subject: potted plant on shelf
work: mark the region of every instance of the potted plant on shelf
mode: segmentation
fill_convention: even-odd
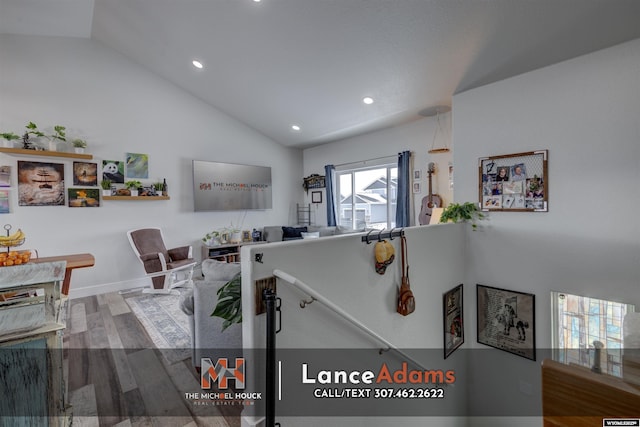
[[[462,204],[451,203],[444,209],[440,218],[440,223],[453,222],[470,222],[475,231],[477,228],[476,221],[485,219],[486,215],[482,213],[476,204],[471,202],[466,202]]]
[[[87,147],[87,143],[85,140],[78,138],[72,140],[72,144],[76,153],[79,154],[84,153],[84,149]]]
[[[12,132],[7,132],[9,133],[0,133],[0,137],[4,138],[3,139],[3,146],[7,148],[11,148],[14,147],[14,140],[19,140],[20,138],[21,137]]]
[[[205,235],[202,239],[203,242],[208,246],[214,246],[219,245],[221,244],[220,237],[220,232],[216,230],[213,230]]]
[[[136,180],[132,180],[125,182],[126,189],[129,189],[131,197],[132,196],[138,196],[138,190],[142,185],[140,181]]]
[[[109,179],[103,179],[101,182],[102,191],[102,195],[105,196],[111,196],[111,189],[112,181]]]
[[[63,126],[55,125],[53,134],[45,135],[49,142],[49,151],[57,151],[57,145],[58,141],[66,142],[66,128]]]

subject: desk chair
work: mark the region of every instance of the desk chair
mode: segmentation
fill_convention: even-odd
[[[192,283],[193,270],[196,263],[192,256],[192,246],[183,246],[167,250],[164,242],[164,238],[160,228],[149,227],[149,228],[130,230],[127,234],[131,247],[143,265],[147,277],[151,278],[151,287],[142,291],[146,293],[170,293],[173,288]]]

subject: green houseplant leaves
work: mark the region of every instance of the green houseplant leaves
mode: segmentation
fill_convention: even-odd
[[[211,315],[224,319],[222,329],[223,331],[230,326],[236,323],[242,323],[242,311],[241,288],[241,274],[239,273],[234,278],[224,285],[217,291],[218,297],[218,302],[214,310]]]
[[[476,204],[471,202],[466,202],[462,204],[451,203],[444,209],[440,218],[440,223],[453,222],[470,222],[474,230],[477,229],[476,221],[485,219],[486,217],[480,210]]]

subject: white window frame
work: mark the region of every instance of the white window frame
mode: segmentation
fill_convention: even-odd
[[[595,346],[593,341],[599,341],[604,344],[604,348],[600,349],[600,367],[603,373],[620,377],[623,345],[622,340],[624,335],[623,326],[623,318],[625,313],[631,313],[635,311],[635,305],[601,299],[586,297],[566,292],[551,291],[551,333],[552,359],[564,363],[576,363],[591,369],[595,366]],[[564,347],[561,330],[566,329],[568,324],[577,322],[581,330],[577,336],[580,340],[584,337],[589,337],[589,341],[579,342],[578,347]],[[579,304],[582,308],[580,312],[562,311],[559,301],[561,297],[567,298],[568,294],[583,301]],[[597,314],[591,313],[589,308],[593,302],[598,306],[617,307],[622,316],[617,316],[613,314],[598,312]],[[619,338],[610,338],[606,332],[606,325],[613,323],[614,317],[620,326]],[[593,340],[593,335],[590,330],[589,319],[597,316],[600,328],[597,340]],[[607,340],[619,343],[619,348],[608,348]],[[583,308],[588,305],[587,310]],[[615,307],[612,311],[616,311]]]
[[[384,228],[391,229],[395,223],[395,212],[392,212],[392,205],[389,201],[391,196],[391,169],[398,167],[396,157],[387,157],[374,160],[352,163],[335,167],[335,181],[336,186],[335,199],[335,204],[338,215],[336,219],[339,226],[340,224],[342,210],[341,205],[341,193],[340,176],[350,174],[351,176],[351,185],[350,192],[352,196],[351,211],[352,209],[351,224],[351,229],[356,229],[357,216],[352,213],[358,211],[355,201],[356,200],[355,177],[356,173],[365,171],[386,168],[387,196],[387,201],[386,205],[387,213],[387,222]],[[369,225],[365,223],[365,228]]]

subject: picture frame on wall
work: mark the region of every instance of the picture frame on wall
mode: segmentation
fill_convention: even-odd
[[[65,206],[65,199],[64,164],[56,163],[25,161],[18,161],[18,206]]]
[[[461,284],[443,294],[443,312],[444,360],[448,357],[459,347],[464,343],[463,301],[463,285]]]
[[[311,194],[311,199],[312,203],[322,203],[322,192],[320,191],[312,191]]]
[[[482,344],[502,350],[535,361],[536,357],[535,336],[535,294],[526,293],[477,284],[477,341]]]
[[[479,189],[478,200],[480,207],[483,211],[497,210],[515,212],[548,212],[548,149],[535,151],[479,158],[478,165]]]

